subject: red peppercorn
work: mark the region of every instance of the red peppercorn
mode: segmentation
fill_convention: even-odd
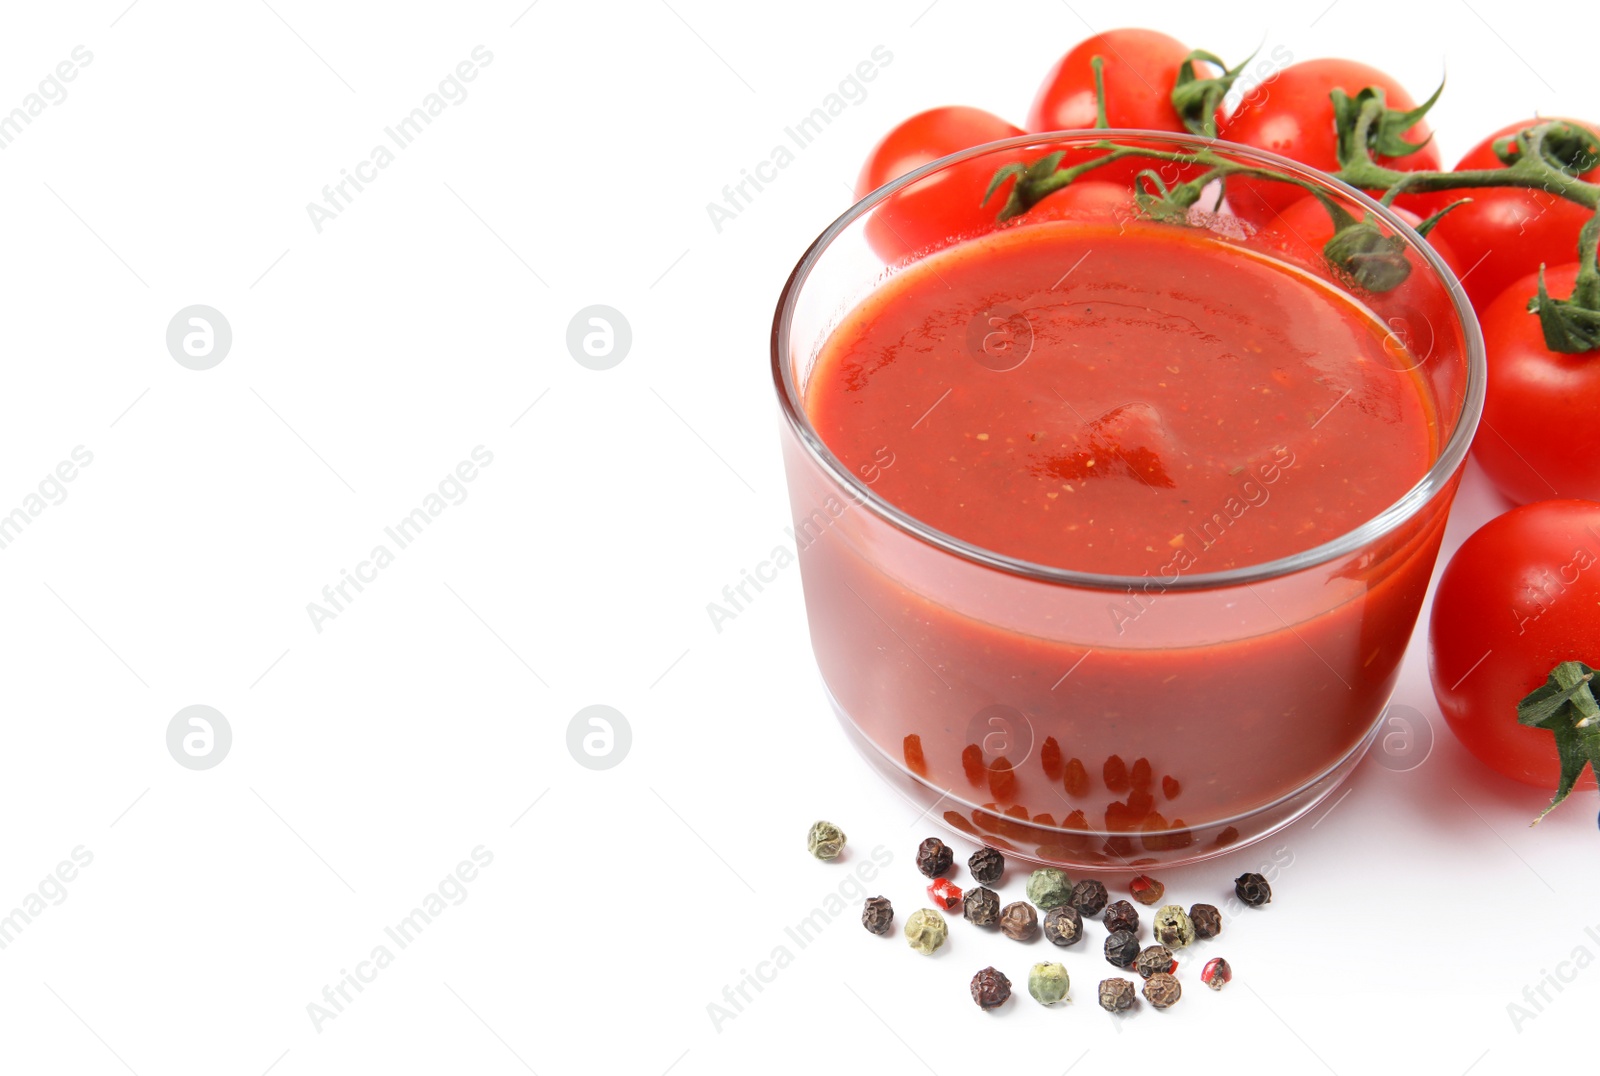
[[[1146,905],[1155,905],[1161,900],[1164,894],[1164,885],[1159,881],[1146,875],[1141,874],[1132,880],[1129,887],[1132,898]]]
[[[1206,963],[1201,973],[1201,981],[1213,990],[1221,990],[1232,978],[1231,966],[1224,958],[1216,957]]]
[[[945,910],[951,910],[963,901],[963,891],[947,879],[939,878],[928,886],[927,891],[932,900],[941,908]]]

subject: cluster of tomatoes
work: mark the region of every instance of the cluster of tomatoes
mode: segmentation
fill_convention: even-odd
[[[1465,543],[1440,579],[1430,632],[1433,680],[1441,708],[1460,739],[1475,755],[1509,777],[1545,787],[1568,783],[1549,731],[1517,724],[1517,704],[1565,660],[1600,662],[1600,477],[1600,350],[1570,355],[1547,346],[1539,317],[1528,310],[1542,268],[1549,295],[1570,295],[1579,273],[1578,234],[1593,213],[1550,192],[1507,186],[1398,196],[1395,211],[1413,224],[1466,197],[1434,224],[1426,239],[1459,279],[1482,327],[1489,367],[1487,399],[1473,453],[1492,484],[1519,507],[1492,521]],[[1150,29],[1119,29],[1091,36],[1066,53],[1047,74],[1029,110],[1025,129],[978,108],[945,106],[915,115],[895,128],[871,151],[856,186],[859,197],[933,160],[982,144],[1023,134],[1104,127],[1180,132],[1193,129],[1174,103],[1173,89],[1188,77],[1214,77],[1222,72],[1180,41]],[[1416,99],[1384,72],[1344,58],[1289,63],[1285,52],[1253,60],[1252,85],[1233,108],[1203,118],[1222,140],[1270,151],[1327,172],[1340,168],[1332,91],[1379,87],[1390,110],[1417,118],[1402,137],[1409,152],[1374,158],[1383,167],[1405,171],[1442,171],[1440,151]],[[868,239],[890,260],[994,225],[1001,199],[975,200],[990,176],[956,174],[905,189],[884,224],[868,221]],[[1294,185],[1234,177],[1227,186],[1229,211],[1257,226],[1279,228],[1321,244],[1334,229],[1323,206]],[[1131,205],[1140,162],[1130,159],[1095,169],[1028,210],[1029,219],[1100,213]],[[1455,171],[1504,169],[1494,143],[1545,121],[1530,117],[1484,136],[1455,166]],[[1600,157],[1569,169],[1588,182],[1600,181]]]

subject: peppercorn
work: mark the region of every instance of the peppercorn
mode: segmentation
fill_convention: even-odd
[[[935,878],[941,876],[952,866],[954,852],[937,837],[931,837],[922,841],[917,851],[916,862],[919,870],[928,877]]]
[[[1108,936],[1104,944],[1104,955],[1109,963],[1118,968],[1128,968],[1133,966],[1140,952],[1140,946],[1134,935],[1126,930],[1117,930]]]
[[[990,889],[980,886],[967,891],[964,899],[963,912],[964,918],[978,926],[993,926],[999,919],[1000,906],[997,894]]]
[[[1070,905],[1058,905],[1047,912],[1043,925],[1043,932],[1046,938],[1057,946],[1071,946],[1082,940],[1084,933],[1082,918],[1078,910]]]
[[[1078,882],[1073,886],[1070,896],[1070,904],[1084,916],[1092,916],[1098,914],[1106,907],[1109,897],[1106,887],[1098,880],[1086,879]]]
[[[1213,990],[1221,990],[1232,978],[1231,967],[1225,958],[1217,957],[1207,962],[1201,973],[1201,981]]]
[[[1109,932],[1125,931],[1136,936],[1139,928],[1139,914],[1132,904],[1125,900],[1119,900],[1107,906],[1103,918],[1103,922]]]
[[[1145,875],[1138,875],[1130,883],[1130,892],[1134,900],[1148,906],[1157,904],[1164,894],[1164,884],[1157,880]]]
[[[971,980],[970,989],[974,1001],[982,1009],[987,1011],[1000,1007],[1011,997],[1011,986],[1008,977],[991,966],[978,971]]]
[[[926,888],[931,899],[943,910],[951,910],[963,900],[962,890],[945,878],[937,878]]]
[[[1176,1003],[1181,997],[1181,985],[1173,975],[1163,972],[1156,972],[1147,978],[1143,990],[1145,998],[1157,1009],[1165,1009]]]
[[[810,829],[808,836],[808,851],[817,858],[826,860],[836,858],[842,850],[846,842],[846,835],[838,826],[826,821],[817,821]]]
[[[1137,995],[1133,983],[1123,978],[1109,978],[1100,982],[1098,990],[1099,1003],[1103,1009],[1114,1013],[1123,1012],[1131,1008],[1136,1002]]]
[[[1195,904],[1190,909],[1188,914],[1194,926],[1196,937],[1202,939],[1208,939],[1217,936],[1223,927],[1219,910],[1214,906],[1207,904]]]
[[[1171,949],[1181,949],[1192,943],[1196,937],[1196,929],[1190,918],[1179,905],[1165,905],[1157,911],[1153,921],[1153,933],[1156,939]]]
[[[943,945],[948,935],[948,928],[943,918],[937,911],[930,909],[919,909],[909,916],[904,928],[904,934],[913,949],[925,955],[930,955]]]
[[[1042,868],[1031,873],[1026,888],[1026,897],[1035,905],[1042,909],[1049,909],[1060,905],[1069,904],[1072,891],[1072,884],[1063,871],[1053,868]]]
[[[1235,879],[1235,891],[1240,900],[1251,907],[1258,907],[1271,901],[1271,889],[1266,879],[1258,873],[1246,873]]]
[[[1034,964],[1029,975],[1028,988],[1032,997],[1042,1005],[1052,1005],[1064,999],[1069,991],[1070,980],[1065,968],[1061,963],[1042,962]]]
[[[1176,970],[1177,964],[1170,949],[1163,945],[1158,944],[1145,948],[1138,953],[1134,962],[1135,968],[1143,978],[1148,979],[1154,974],[1163,973],[1170,973]]]
[[[1003,932],[1010,938],[1024,942],[1032,940],[1037,934],[1039,929],[1037,915],[1033,907],[1025,902],[1014,902],[1005,906],[1000,913],[1000,925]]]
[[[968,861],[969,870],[976,881],[983,885],[993,884],[999,881],[1004,870],[1005,862],[1003,855],[994,849],[986,847],[980,849],[971,856]]]
[[[863,906],[862,923],[866,930],[875,935],[884,935],[891,929],[894,914],[891,902],[885,896],[869,897]]]

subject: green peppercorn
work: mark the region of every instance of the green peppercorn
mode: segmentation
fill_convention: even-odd
[[[1004,1004],[1011,997],[1011,985],[1007,976],[991,966],[983,969],[976,973],[970,983],[970,992],[976,1004],[985,1011],[997,1008]]]
[[[1042,1005],[1052,1005],[1066,998],[1069,990],[1070,982],[1067,971],[1061,963],[1041,962],[1033,965],[1029,975],[1028,988],[1031,996]]]
[[[1082,918],[1077,909],[1069,905],[1058,905],[1047,912],[1043,924],[1043,932],[1047,939],[1057,946],[1071,946],[1082,940],[1084,933]]]
[[[1003,874],[1005,863],[1003,855],[993,848],[983,847],[976,852],[968,859],[968,866],[973,878],[982,885],[989,885],[998,882]]]
[[[952,866],[954,852],[937,837],[930,837],[920,843],[916,857],[917,866],[926,877],[935,878],[942,876]]]
[[[1119,900],[1107,906],[1102,921],[1109,932],[1125,931],[1133,935],[1138,934],[1139,924],[1139,916],[1135,907],[1128,900]]]
[[[826,860],[836,858],[842,850],[846,842],[846,835],[838,826],[826,821],[817,821],[810,829],[808,836],[808,851],[817,858]]]
[[[1039,932],[1037,914],[1032,906],[1025,902],[1013,902],[1002,909],[1000,916],[1000,925],[1003,932],[1010,938],[1020,941],[1031,941]]]
[[[1106,906],[1109,899],[1108,891],[1102,882],[1092,879],[1084,879],[1074,884],[1069,902],[1084,916],[1093,916],[1100,913]]]
[[[1140,951],[1139,943],[1133,934],[1126,930],[1118,930],[1109,935],[1104,944],[1104,954],[1108,962],[1116,967],[1123,968],[1132,967]]]
[[[1157,944],[1146,948],[1138,953],[1134,963],[1135,969],[1145,980],[1158,973],[1170,973],[1176,969],[1177,964],[1170,949],[1166,946]]]
[[[1194,904],[1188,912],[1195,929],[1196,937],[1202,939],[1208,939],[1218,936],[1222,928],[1222,922],[1219,910],[1215,906],[1207,904]]]
[[[1053,868],[1041,868],[1031,874],[1026,886],[1026,897],[1036,906],[1045,910],[1061,905],[1070,904],[1072,889],[1072,884],[1063,871]]]
[[[1192,943],[1196,937],[1196,929],[1191,919],[1179,905],[1165,905],[1157,911],[1153,921],[1153,933],[1156,939],[1171,949],[1181,949]]]
[[[1098,996],[1101,1007],[1110,1012],[1119,1013],[1128,1010],[1135,1004],[1137,997],[1134,984],[1127,979],[1119,978],[1109,978],[1100,982],[1098,989]]]
[[[1266,879],[1259,873],[1246,873],[1235,879],[1235,891],[1240,900],[1248,906],[1259,907],[1271,901],[1271,889]]]
[[[980,886],[966,891],[963,902],[963,917],[977,926],[992,926],[998,922],[1000,911],[998,895],[985,887]]]
[[[948,928],[943,917],[937,911],[930,909],[919,909],[909,916],[904,928],[904,933],[910,946],[919,953],[930,955],[943,945],[948,935]]]
[[[1165,1009],[1176,1003],[1181,997],[1181,985],[1172,974],[1164,972],[1156,972],[1147,978],[1143,990],[1145,998],[1157,1009]]]
[[[884,935],[891,929],[894,914],[891,902],[886,897],[878,896],[867,899],[862,912],[862,921],[864,928],[874,935]]]

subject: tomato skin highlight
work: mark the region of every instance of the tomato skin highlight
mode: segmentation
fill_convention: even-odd
[[[1434,693],[1447,723],[1467,750],[1485,764],[1508,778],[1554,792],[1559,779],[1559,761],[1552,733],[1517,724],[1516,704],[1541,685],[1554,667],[1565,660],[1596,662],[1600,653],[1600,503],[1582,500],[1551,500],[1516,508],[1490,521],[1465,541],[1440,577],[1429,624],[1429,664]],[[1575,787],[1595,788],[1594,776],[1587,770]]]
[[[995,226],[1009,186],[1002,187],[984,206],[979,203],[998,164],[974,161],[934,175],[900,192],[873,210],[866,223],[867,239],[878,255],[891,263],[938,244],[953,235],[974,233]],[[1024,134],[1021,128],[985,110],[963,106],[946,106],[918,113],[893,128],[869,153],[853,191],[857,199],[915,169],[950,154],[988,142]]]
[[[1600,399],[1600,350],[1573,355],[1551,351],[1545,344],[1538,315],[1526,311],[1527,300],[1537,294],[1537,271],[1512,285],[1479,314],[1489,368],[1483,419],[1473,449],[1485,473],[1500,492],[1518,504],[1554,497],[1600,500],[1600,422],[1596,422],[1595,401]],[[1557,298],[1571,294],[1579,267],[1576,262],[1545,270],[1548,293]]]
[[[1351,60],[1326,58],[1293,63],[1249,95],[1239,109],[1220,124],[1221,138],[1276,153],[1326,172],[1338,171],[1334,110],[1329,94],[1337,87],[1353,97],[1368,85],[1384,89],[1388,108],[1407,112],[1417,103],[1392,77],[1377,69]],[[1259,225],[1267,223],[1304,194],[1298,187],[1278,182],[1235,178],[1228,183],[1228,201],[1234,214]],[[1431,141],[1418,150],[1401,158],[1375,158],[1383,166],[1405,170],[1440,170],[1440,152]],[[1416,144],[1428,138],[1432,130],[1424,119],[1411,127],[1403,137]]]
[[[1592,214],[1586,209],[1563,198],[1540,191],[1512,188],[1480,188],[1428,194],[1429,212],[1462,198],[1472,199],[1443,218],[1435,230],[1456,249],[1470,271],[1462,283],[1475,309],[1482,313],[1505,289],[1543,264],[1553,266],[1576,261],[1578,232]],[[1504,168],[1504,164],[1493,154],[1492,142],[1547,120],[1534,118],[1507,125],[1483,139],[1458,162],[1453,171]],[[1600,166],[1579,177],[1591,182],[1600,181]],[[1567,120],[1594,132],[1596,125],[1576,120]]]

